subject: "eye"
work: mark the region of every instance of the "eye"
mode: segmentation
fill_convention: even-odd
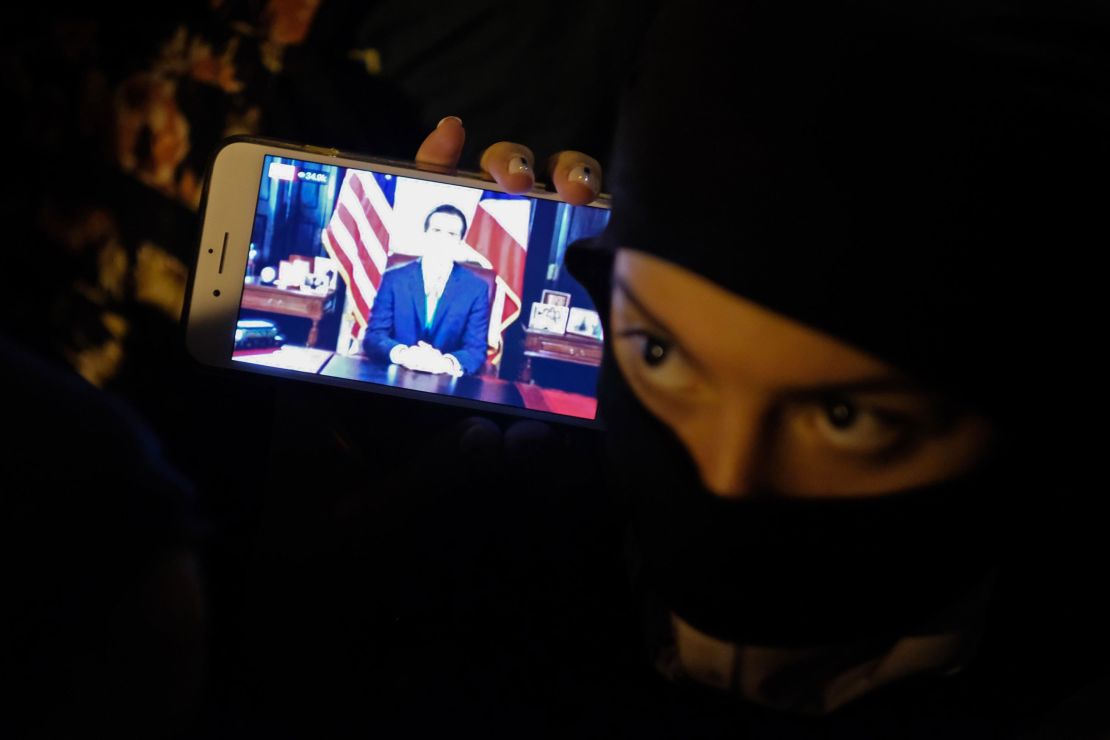
[[[635,329],[621,332],[617,335],[622,338],[633,338],[637,340],[639,345],[639,353],[643,362],[650,367],[655,368],[661,366],[671,355],[673,344],[666,340],[645,330]]]
[[[699,372],[690,361],[679,344],[649,329],[635,328],[616,332],[617,350],[632,372],[636,373],[641,382],[664,394],[681,394],[689,400],[703,387]]]
[[[911,438],[916,428],[912,420],[896,412],[869,404],[864,400],[842,395],[833,395],[821,399],[813,410],[814,426],[824,442],[833,447],[849,452],[865,454],[879,454],[890,451]]]
[[[831,426],[839,430],[849,429],[856,421],[858,416],[858,410],[852,403],[845,399],[841,398],[826,399],[825,406],[825,411],[827,419]]]

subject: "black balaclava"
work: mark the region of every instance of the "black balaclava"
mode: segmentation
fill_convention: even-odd
[[[1058,322],[1069,313],[1058,283],[1075,267],[1067,258],[1106,243],[1106,231],[1092,216],[1105,208],[1110,155],[1106,10],[1066,3],[955,2],[920,4],[773,2],[677,3],[663,8],[624,103],[608,184],[615,202],[610,226],[600,240],[571,249],[567,265],[591,291],[607,321],[612,251],[625,246],[671,261],[727,289],[872,354],[993,418],[999,431],[999,448],[971,473],[925,488],[860,499],[792,500],[772,495],[727,501],[704,488],[688,450],[634,397],[607,347],[598,391],[616,474],[630,501],[642,579],[666,607],[703,632],[742,644],[805,646],[943,632],[969,624],[968,606],[989,579],[1027,504],[1013,474],[1027,386],[1057,369],[1070,337]],[[1055,410],[1041,407],[1032,414],[1040,425],[1052,423]]]

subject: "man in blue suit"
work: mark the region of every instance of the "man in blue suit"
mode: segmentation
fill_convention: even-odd
[[[366,355],[383,362],[389,362],[414,370],[458,376],[476,372],[486,359],[490,310],[488,283],[466,269],[455,265],[461,242],[466,233],[467,221],[462,212],[450,205],[442,205],[430,212],[425,221],[425,248],[421,259],[385,272],[373,305],[364,347]]]

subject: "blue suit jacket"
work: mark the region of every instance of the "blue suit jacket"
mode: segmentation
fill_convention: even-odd
[[[385,271],[373,304],[364,346],[367,355],[379,361],[388,362],[390,351],[399,344],[414,345],[421,339],[445,354],[453,354],[466,373],[474,373],[481,367],[486,357],[490,311],[489,289],[485,281],[458,264],[453,267],[437,305],[430,329],[425,330],[426,304],[421,264],[417,260],[403,266]]]

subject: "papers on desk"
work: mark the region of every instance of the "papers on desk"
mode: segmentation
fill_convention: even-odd
[[[234,360],[258,365],[315,374],[319,373],[324,364],[331,358],[333,352],[329,350],[292,346],[284,346],[271,353],[234,356]]]
[[[275,285],[280,288],[288,288],[299,287],[304,284],[305,280],[309,273],[310,265],[308,261],[301,259],[302,260],[290,261],[283,260],[279,262],[278,275]]]

